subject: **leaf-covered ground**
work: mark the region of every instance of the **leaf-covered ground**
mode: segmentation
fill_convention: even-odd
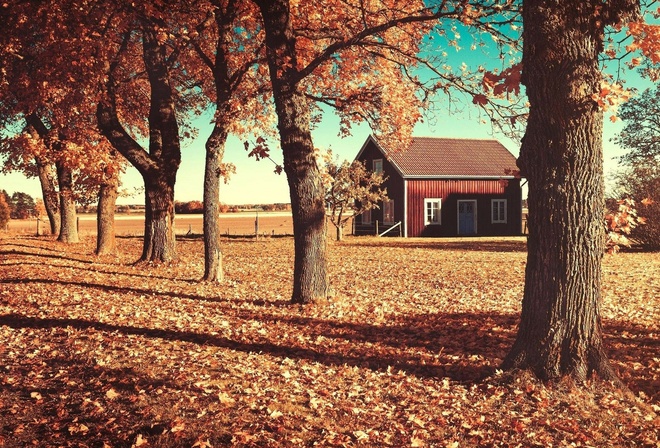
[[[76,245],[66,245],[44,238],[5,235],[0,243],[0,445],[11,447],[36,446],[119,447],[318,446],[659,446],[660,406],[659,254],[626,253],[604,258],[604,317],[607,349],[621,377],[638,399],[595,381],[577,387],[572,383],[546,385],[525,374],[507,377],[496,370],[515,337],[525,266],[525,239],[483,240],[413,240],[358,238],[330,245],[332,284],[336,297],[328,304],[300,308],[289,304],[293,258],[293,239],[230,240],[223,244],[227,282],[219,285],[197,282],[203,272],[203,248],[200,239],[178,239],[180,262],[162,266],[133,265],[141,250],[140,238],[121,238],[119,257],[95,258],[93,238]]]

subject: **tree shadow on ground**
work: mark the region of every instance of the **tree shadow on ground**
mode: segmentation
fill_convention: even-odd
[[[43,249],[39,248],[39,251],[48,250],[53,253],[48,254],[37,252],[31,252],[26,250],[4,249],[0,249],[0,255],[9,255],[19,257],[31,257],[46,260],[50,259],[85,264],[90,268],[83,267],[76,264],[68,265],[64,265],[58,264],[57,267],[68,267],[97,273],[116,274],[153,279],[173,280],[196,283],[200,280],[196,278],[183,278],[173,279],[172,277],[164,275],[160,276],[152,273],[154,266],[148,262],[138,261],[127,263],[112,263],[99,259],[87,259],[93,255],[87,255],[88,258],[79,258],[69,255],[64,255],[60,252],[47,249]],[[129,273],[100,267],[102,266],[109,266],[132,267],[143,268],[151,272],[148,274],[142,274],[134,272]],[[19,261],[7,263],[3,263],[3,266],[9,266],[13,264],[22,266],[31,264],[44,265],[45,263],[29,262]],[[12,244],[16,246],[21,246],[29,249],[32,247],[18,244]],[[85,255],[80,256],[85,257]]]
[[[332,366],[351,366],[379,371],[397,370],[422,378],[448,378],[455,381],[471,383],[492,375],[514,341],[518,316],[506,314],[462,313],[457,314],[441,313],[404,316],[379,324],[348,322],[293,316],[285,316],[256,311],[238,311],[238,318],[258,320],[265,323],[278,322],[293,325],[307,343],[301,345],[298,338],[281,341],[276,332],[272,337],[257,336],[248,341],[197,332],[121,325],[81,319],[53,318],[37,318],[14,313],[0,316],[0,324],[16,329],[31,328],[35,329],[72,328],[80,330],[92,330],[217,347],[244,353],[258,353],[296,360],[304,360]],[[654,402],[658,400],[658,378],[644,368],[653,365],[658,339],[651,330],[625,324],[607,325],[605,339],[608,344],[616,347],[613,358],[616,362],[623,361],[623,378],[632,390],[645,393]],[[333,344],[324,343],[328,339],[334,340]]]
[[[604,340],[610,359],[619,369],[619,375],[624,382],[634,392],[644,392],[653,403],[660,403],[660,377],[656,373],[660,368],[660,333],[657,328],[649,328],[628,322],[605,322],[604,327]]]
[[[346,365],[385,371],[392,368],[421,377],[446,377],[458,381],[476,381],[493,373],[496,366],[492,365],[504,353],[511,340],[507,332],[487,333],[475,328],[474,324],[493,325],[513,331],[516,319],[512,316],[452,315],[418,316],[407,322],[403,320],[394,325],[372,325],[310,319],[284,318],[280,316],[241,312],[241,317],[269,321],[277,320],[299,325],[302,334],[314,341],[320,336],[346,342],[330,346],[319,341],[305,346],[282,343],[276,339],[264,338],[247,342],[214,335],[186,331],[118,325],[82,319],[50,318],[38,318],[15,314],[0,315],[0,324],[17,329],[24,328],[43,329],[71,327],[80,330],[94,330],[108,332],[119,332],[123,334],[213,346],[246,353],[261,353],[284,358],[306,360],[333,366]],[[428,353],[427,360],[405,353],[404,348],[415,347]]]
[[[49,446],[107,446],[110,440],[114,446],[135,446],[136,436],[141,435],[163,442],[163,446],[176,446],[167,430],[173,426],[173,417],[149,406],[149,394],[159,393],[163,388],[178,391],[186,390],[189,384],[167,375],[152,376],[131,367],[114,368],[99,365],[95,360],[72,352],[66,353],[58,352],[54,356],[40,358],[33,364],[28,358],[20,364],[6,364],[2,366],[7,377],[33,378],[28,381],[0,381],[0,396],[4,397],[0,411],[0,441],[4,441],[8,447],[19,447],[35,445],[34,434],[40,434]],[[194,439],[179,441],[182,446],[192,446]],[[200,394],[199,399],[210,405],[213,400]],[[170,403],[174,414],[179,396]],[[1,434],[11,434],[11,439],[3,439]],[[220,428],[217,434],[222,435],[224,431]],[[145,427],[144,420],[152,422]],[[29,431],[23,431],[29,425]]]
[[[80,282],[46,279],[5,278],[0,280],[0,284],[36,284],[53,285],[70,286],[82,288],[89,288],[101,290],[107,292],[134,294],[148,296],[164,296],[179,299],[185,299],[219,303],[248,304],[258,306],[266,304],[265,300],[256,299],[252,300],[248,299],[228,299],[221,297],[207,297],[199,295],[180,292],[162,291],[156,291],[149,288],[129,287],[110,285],[103,283]],[[290,305],[290,302],[267,302],[272,306],[280,306]],[[151,276],[147,278],[155,278]]]

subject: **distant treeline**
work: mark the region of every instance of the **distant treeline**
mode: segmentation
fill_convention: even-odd
[[[244,211],[260,210],[261,211],[288,211],[292,209],[289,203],[277,203],[275,204],[249,204],[235,205],[221,204],[220,209],[220,213],[234,213]],[[175,201],[175,213],[180,214],[203,214],[203,201],[191,201],[187,202]],[[116,209],[117,213],[144,212],[144,205],[118,205]],[[90,206],[85,208],[85,212],[95,212],[95,206]]]

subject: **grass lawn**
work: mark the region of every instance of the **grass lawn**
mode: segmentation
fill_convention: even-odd
[[[226,281],[222,284],[199,283],[203,270],[203,247],[200,238],[178,238],[179,261],[168,265],[133,265],[141,252],[141,238],[119,238],[120,256],[95,258],[93,237],[85,237],[80,244],[66,245],[45,237],[0,234],[0,445],[56,447],[380,446],[539,446],[660,446],[660,301],[660,254],[626,253],[604,257],[603,321],[609,356],[632,394],[621,393],[596,380],[577,386],[569,382],[546,385],[524,373],[507,376],[496,370],[514,339],[522,294],[526,254],[524,239],[428,239],[350,238],[341,243],[329,242],[333,300],[327,304],[306,307],[290,306],[293,238],[231,239],[223,243]]]

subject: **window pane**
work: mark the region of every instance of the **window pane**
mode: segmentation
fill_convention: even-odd
[[[425,221],[425,225],[434,224],[441,224],[441,199],[424,199]]]
[[[492,200],[492,222],[496,222],[505,223],[506,221],[506,200]]]

